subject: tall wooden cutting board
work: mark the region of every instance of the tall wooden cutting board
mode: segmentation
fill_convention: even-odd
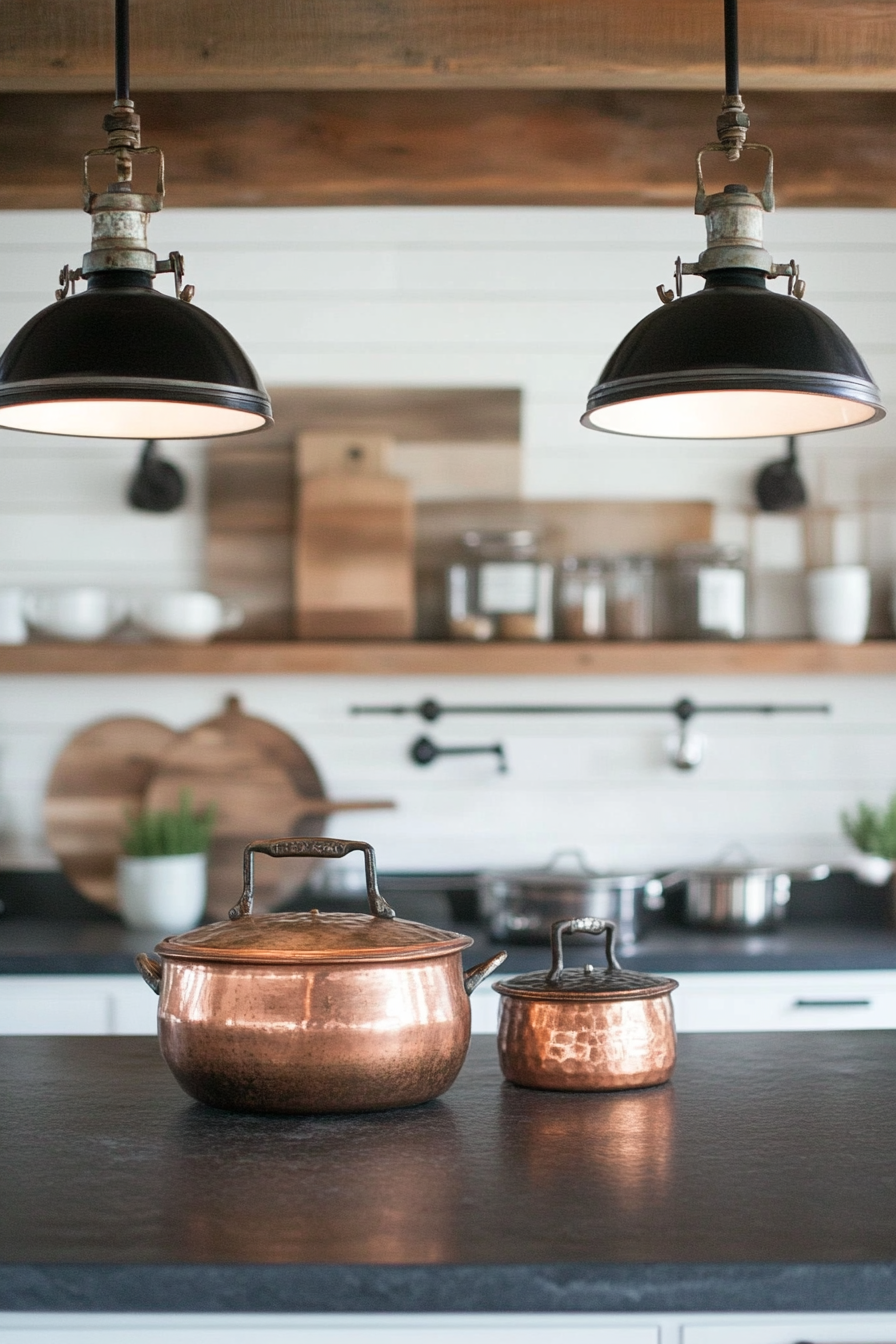
[[[389,444],[384,436],[345,436],[301,435],[297,447],[299,471],[295,576],[296,634],[305,639],[412,639],[415,626],[414,555],[414,507],[409,483],[384,472]]]

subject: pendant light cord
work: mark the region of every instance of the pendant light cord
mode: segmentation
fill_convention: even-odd
[[[729,161],[735,161],[740,158],[750,123],[739,89],[739,40],[737,0],[724,0],[725,93],[722,103],[722,114],[717,120],[717,138],[725,150]]]
[[[726,97],[739,96],[740,92],[739,86],[738,13],[737,0],[724,0],[724,29]],[[128,0],[124,0],[126,10]]]
[[[118,105],[130,103],[129,32],[129,0],[115,0],[115,103]]]

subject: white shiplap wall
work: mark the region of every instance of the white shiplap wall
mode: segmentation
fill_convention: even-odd
[[[216,710],[222,694],[237,689],[249,707],[297,733],[313,753],[334,796],[394,795],[399,811],[365,816],[362,826],[390,868],[539,861],[560,844],[581,844],[596,863],[651,866],[713,857],[724,842],[740,839],[759,857],[797,862],[842,856],[837,810],[860,796],[882,798],[896,782],[896,687],[888,679],[742,680],[685,678],[455,682],[333,678],[135,679],[7,679],[0,686],[0,812],[4,862],[41,862],[40,797],[52,759],[69,733],[91,719],[117,712],[149,712],[179,727]],[[664,443],[603,437],[578,427],[584,395],[615,343],[655,302],[655,283],[669,280],[675,255],[691,258],[701,249],[701,223],[683,210],[489,209],[169,210],[151,224],[156,251],[183,250],[199,302],[234,331],[270,384],[518,386],[523,390],[524,490],[534,497],[713,498],[728,517],[749,503],[749,477],[779,447],[775,442]],[[171,517],[138,516],[121,503],[136,447],[90,440],[58,440],[0,432],[0,584],[98,582],[125,589],[194,585],[202,581],[202,457],[195,445],[169,445],[191,475],[190,507]],[[348,718],[350,703],[413,700],[426,693],[461,701],[705,698],[831,700],[830,720],[709,720],[707,762],[692,776],[676,775],[664,761],[665,720],[445,719],[432,734],[447,742],[505,740],[512,769],[499,777],[488,759],[445,760],[422,772],[404,754],[418,727],[411,721]],[[768,240],[778,259],[798,258],[813,300],[847,329],[896,408],[896,231],[891,211],[790,211],[768,220]],[[87,245],[88,221],[75,211],[0,214],[0,342],[51,297],[60,264],[77,261]],[[815,501],[856,508],[896,504],[896,419],[803,442],[802,453]],[[357,820],[333,818],[333,830],[358,828]]]

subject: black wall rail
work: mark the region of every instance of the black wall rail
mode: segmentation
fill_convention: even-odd
[[[762,715],[785,714],[831,714],[831,705],[800,703],[783,704],[765,703],[699,704],[686,697],[670,704],[536,704],[446,705],[435,699],[426,699],[414,705],[372,706],[352,706],[349,712],[353,715],[403,716],[416,715],[427,722],[435,722],[445,715],[584,715],[672,714],[683,724],[698,714],[751,714]]]

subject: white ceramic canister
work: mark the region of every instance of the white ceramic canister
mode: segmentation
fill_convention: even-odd
[[[807,575],[810,629],[815,638],[838,644],[853,645],[861,643],[866,635],[870,612],[871,584],[869,569],[860,565],[842,565],[812,570]]]
[[[234,604],[226,602],[212,593],[201,591],[176,591],[148,594],[134,599],[131,604],[131,616],[135,623],[157,637],[187,642],[204,642],[224,630],[236,629],[245,618],[242,609]]]
[[[204,853],[151,857],[121,856],[118,861],[117,880],[120,911],[124,923],[130,928],[151,931],[178,933],[192,929],[201,921],[205,909],[207,892],[207,857]]]

